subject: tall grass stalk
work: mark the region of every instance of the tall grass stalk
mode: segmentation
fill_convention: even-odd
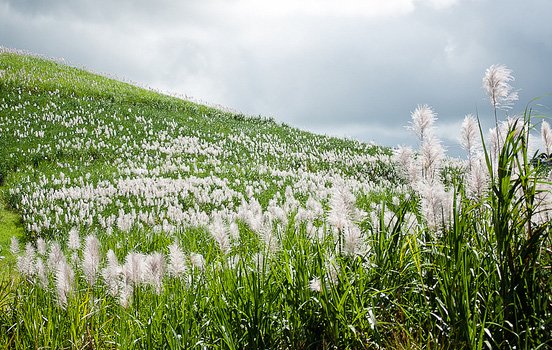
[[[539,169],[531,166],[528,151],[528,143],[531,127],[531,110],[526,109],[523,118],[515,121],[508,126],[503,144],[499,151],[495,170],[493,167],[493,161],[483,142],[488,170],[491,178],[490,191],[485,204],[491,208],[491,215],[487,230],[492,233],[491,246],[496,247],[493,256],[497,261],[496,275],[499,293],[493,314],[501,316],[493,320],[494,335],[492,340],[499,346],[521,346],[528,343],[528,339],[541,333],[540,339],[544,340],[548,331],[542,328],[542,323],[550,312],[550,307],[544,299],[539,288],[547,282],[542,280],[538,273],[538,262],[546,240],[550,233],[550,222],[536,224],[534,218],[536,207],[535,199],[538,192],[537,185],[542,179],[538,177]]]

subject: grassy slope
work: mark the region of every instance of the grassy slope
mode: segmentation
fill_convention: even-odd
[[[76,97],[86,96],[96,100],[101,104],[117,104],[124,108],[130,108],[138,104],[149,105],[155,108],[168,104],[179,104],[184,108],[189,105],[195,107],[201,112],[208,112],[209,108],[181,101],[127,84],[103,77],[75,68],[63,65],[47,60],[29,56],[6,53],[2,53],[0,57],[0,70],[5,72],[9,70],[16,72],[15,79],[5,79],[0,82],[0,100],[9,99],[7,95],[11,89],[32,94],[35,101],[39,103],[51,99],[48,91],[61,90],[60,99],[70,103]],[[13,258],[9,250],[11,237],[14,236],[21,240],[23,236],[23,229],[19,222],[21,218],[19,214],[9,209],[5,199],[6,185],[0,188],[0,243],[2,260],[0,260],[0,277],[8,273],[8,268],[13,265]],[[11,161],[7,160],[9,154],[16,155],[23,148],[30,148],[35,146],[24,141],[15,143],[6,136],[0,133],[0,184],[6,181],[7,176],[17,176],[17,170],[36,160],[21,158]],[[41,161],[49,168],[51,162],[46,159]],[[104,168],[106,162],[99,162],[98,166]]]
[[[169,120],[193,135],[197,130],[206,134],[219,134],[219,139],[206,140],[214,143],[220,141],[220,135],[228,137],[240,133],[251,135],[264,134],[268,137],[276,138],[283,144],[295,151],[302,151],[301,142],[315,143],[320,152],[338,149],[360,154],[382,152],[380,148],[369,146],[355,141],[315,135],[282,125],[268,119],[247,117],[168,96],[41,58],[10,53],[0,53],[0,105],[22,100],[27,109],[15,115],[0,107],[0,119],[20,118],[26,126],[32,123],[33,114],[44,113],[43,108],[51,103],[61,107],[54,113],[83,114],[110,122],[109,115],[131,111],[145,115],[158,122],[154,126],[155,132],[164,131]],[[20,215],[8,210],[6,191],[26,176],[37,179],[38,176],[57,173],[60,163],[73,164],[84,173],[88,172],[101,178],[108,178],[116,170],[112,163],[117,158],[118,154],[100,153],[92,148],[87,148],[59,151],[58,144],[65,135],[71,136],[73,128],[59,129],[59,125],[43,125],[44,136],[18,138],[8,132],[0,133],[0,182],[3,186],[3,197],[0,225],[0,243],[3,255],[9,258],[9,243],[11,236],[23,237],[23,229],[18,223]],[[252,167],[266,161],[276,164],[279,169],[293,169],[299,167],[295,160],[268,154],[264,160],[246,159],[232,159],[233,163],[247,164]],[[149,138],[129,122],[124,127],[129,130],[128,135],[138,143]],[[307,169],[311,168],[333,170],[333,165],[314,161],[310,164],[300,164]],[[362,164],[338,170],[344,173],[363,172]],[[34,151],[45,145],[52,149],[51,153]],[[199,165],[205,166],[205,176],[211,169],[200,159],[195,159]],[[255,178],[259,175],[246,170],[243,176]],[[119,140],[122,147],[126,141]],[[242,152],[243,156],[247,158],[247,152]]]
[[[416,198],[394,197],[393,189],[382,194],[365,191],[357,200],[357,208],[376,214],[374,228],[365,227],[372,248],[366,260],[337,255],[337,269],[333,262],[334,241],[313,244],[304,227],[297,230],[291,224],[284,229],[281,238],[282,249],[269,258],[266,271],[258,275],[255,258],[249,249],[259,251],[259,242],[253,231],[241,226],[239,241],[247,243],[231,256],[242,259],[236,275],[230,267],[221,274],[218,264],[208,264],[203,279],[198,279],[192,288],[184,288],[178,283],[167,284],[167,290],[159,299],[146,290],[130,312],[111,300],[98,313],[87,310],[90,291],[82,277],[69,314],[52,304],[51,293],[32,288],[21,288],[22,296],[41,299],[29,307],[18,305],[14,309],[22,319],[15,328],[7,320],[3,326],[15,335],[13,339],[0,336],[0,346],[14,342],[21,348],[89,346],[88,337],[95,336],[99,348],[112,344],[132,344],[132,348],[148,348],[184,336],[183,344],[204,345],[199,340],[222,346],[227,342],[237,348],[266,348],[273,344],[285,344],[278,348],[320,347],[361,348],[374,342],[384,348],[469,348],[482,348],[484,340],[498,349],[513,344],[528,348],[550,345],[550,274],[547,268],[534,269],[541,275],[528,280],[527,284],[538,286],[528,298],[539,313],[527,312],[528,329],[520,322],[516,332],[535,331],[515,344],[509,330],[511,318],[504,317],[504,309],[516,289],[501,288],[503,275],[496,264],[497,247],[491,214],[495,204],[490,199],[475,203],[467,201],[449,229],[434,237],[421,223]],[[379,178],[389,179],[384,189],[399,187],[393,174],[372,167],[371,159],[351,157],[382,152],[379,148],[352,141],[313,135],[263,119],[252,119],[158,94],[75,69],[32,57],[0,53],[0,127],[12,128],[0,136],[0,167],[5,189],[21,188],[31,195],[44,179],[48,190],[66,186],[52,183],[65,173],[78,186],[78,177],[90,174],[89,184],[96,185],[102,180],[114,181],[126,176],[120,168],[153,170],[159,163],[141,161],[149,154],[141,145],[159,141],[164,134],[172,142],[180,135],[195,137],[229,152],[212,163],[209,156],[179,152],[166,157],[157,148],[158,161],[191,167],[152,175],[157,180],[180,176],[207,177],[212,173],[229,181],[240,194],[246,192],[245,185],[235,185],[238,178],[243,183],[259,183],[266,178],[268,187],[258,198],[262,205],[276,192],[282,193],[293,177],[282,183],[259,170],[266,164],[268,168],[310,175],[331,171],[363,184]],[[162,250],[171,243],[172,237],[133,231],[118,237],[102,237],[123,256],[131,250],[146,252]],[[208,262],[225,262],[226,256],[217,250],[207,231],[197,228],[176,233],[185,251],[202,253]],[[94,141],[94,126],[99,122],[118,131],[106,153],[93,146],[62,147],[64,141]],[[4,248],[12,233],[21,232],[17,225],[19,215],[3,211]],[[340,282],[323,288],[317,295],[308,288],[313,276],[327,277],[334,272]],[[534,244],[525,240],[523,221],[515,235],[526,247]],[[45,309],[54,321],[38,325]],[[377,328],[369,323],[370,310],[376,310]],[[519,205],[502,211],[519,217]],[[147,128],[137,124],[141,115],[149,117]],[[72,227],[60,225],[58,232],[41,232],[46,235],[62,233]],[[64,126],[64,122],[75,120],[82,116],[79,126]],[[319,156],[325,151],[334,151],[333,160]],[[9,204],[20,204],[16,195],[9,195]],[[232,144],[232,135],[249,135]],[[50,117],[61,117],[54,123],[41,123]],[[306,149],[307,158],[294,156]],[[350,164],[340,163],[343,158],[353,159]],[[18,137],[17,125],[26,136]],[[550,266],[546,257],[541,266]],[[2,289],[0,285],[0,311],[2,303]]]
[[[0,222],[2,251],[9,251],[9,242],[12,235],[20,236],[23,243],[39,235],[64,242],[70,226],[56,227],[38,234],[27,228],[34,222],[44,222],[47,218],[38,216],[24,218],[25,205],[10,190],[28,187],[26,194],[33,194],[43,181],[49,181],[48,190],[55,190],[61,187],[51,183],[63,173],[73,180],[84,176],[93,187],[102,181],[115,182],[124,177],[123,170],[143,167],[150,171],[165,165],[189,166],[188,170],[171,170],[153,177],[160,178],[207,178],[213,174],[220,179],[228,179],[235,191],[246,194],[248,185],[269,184],[254,196],[264,207],[276,192],[283,195],[286,188],[305,174],[311,175],[329,173],[349,178],[361,184],[392,177],[385,173],[390,167],[382,162],[376,169],[368,156],[390,152],[388,150],[354,141],[311,134],[266,119],[234,114],[160,94],[43,59],[9,53],[0,53],[0,182],[4,188],[3,196],[8,208],[23,208],[20,214],[2,208],[5,221]],[[116,252],[122,256],[132,250],[147,252],[163,249],[171,243],[172,237],[163,235],[151,235],[138,231],[109,234],[95,230],[106,248],[122,243]],[[163,141],[161,135],[167,136],[163,147],[182,136],[222,150],[226,154],[213,157],[184,150],[173,154],[144,149],[142,145],[152,145]],[[208,261],[218,258],[206,231],[196,228],[178,233],[180,241],[186,244],[186,251],[203,253]],[[56,330],[37,342],[56,348],[56,339],[65,344],[70,336]],[[116,136],[102,138],[108,145],[96,147],[98,125],[117,132]],[[240,233],[248,243],[243,250],[258,246],[256,237],[246,229]],[[18,328],[14,332],[22,332],[16,341],[24,343],[35,335]],[[216,314],[220,309],[227,318],[227,307],[217,308],[205,302],[205,310]],[[59,327],[72,330],[73,325],[60,326],[66,321],[83,319],[77,315],[72,318],[60,317]],[[41,306],[30,311],[28,320],[41,319]],[[267,168],[277,171],[286,171],[292,175],[274,175],[260,170]],[[219,284],[213,279],[214,288],[208,292],[220,297]],[[274,304],[274,308],[292,315],[299,305],[290,306],[287,312]],[[295,241],[288,240],[284,243],[291,252],[297,249]],[[196,328],[204,326],[193,322],[194,316],[180,316],[178,320],[190,320]],[[236,297],[255,295],[241,292],[239,285],[235,283]],[[194,300],[196,294],[179,294],[179,298]],[[201,209],[209,212],[217,206],[207,203]],[[274,282],[270,295],[281,295]],[[186,198],[184,206],[192,207],[194,199]],[[111,340],[115,335],[108,331],[105,337]],[[65,203],[53,203],[59,208],[65,208]],[[143,161],[143,156],[150,156],[150,163]],[[367,319],[362,319],[363,328],[367,328]],[[346,158],[353,161],[346,164],[341,161]],[[39,329],[36,334],[44,334],[44,329]],[[308,281],[304,280],[300,286],[306,286]],[[248,340],[252,345],[258,338]],[[303,280],[308,277],[304,268]],[[277,271],[279,278],[286,274]],[[235,329],[236,335],[244,332]],[[23,220],[23,228],[17,225]],[[75,147],[81,141],[83,146]]]
[[[238,132],[259,133],[276,136],[288,144],[293,144],[298,138],[323,140],[318,145],[321,151],[339,148],[346,148],[358,153],[368,152],[372,154],[382,150],[355,141],[315,135],[292,128],[284,124],[278,124],[269,119],[259,118],[230,113],[206,106],[171,97],[125,83],[97,75],[78,69],[35,57],[4,53],[0,53],[0,70],[9,71],[13,74],[4,74],[4,79],[0,79],[0,101],[9,100],[16,93],[25,97],[31,103],[39,105],[49,101],[65,104],[65,109],[78,111],[79,107],[90,108],[101,107],[107,116],[109,111],[124,111],[137,109],[142,113],[157,119],[172,120],[179,125],[184,125],[190,130],[195,129],[214,133],[219,132],[229,136]],[[36,146],[36,140],[14,140],[2,135],[0,139],[0,155],[5,157],[0,163],[0,176],[8,174],[37,160],[19,157],[14,161],[10,160],[6,161],[7,155],[13,155],[23,148],[31,148]],[[70,158],[75,155],[56,155],[51,158],[38,160],[52,161]],[[46,132],[44,139],[49,140],[53,135]],[[286,159],[277,159],[285,163]],[[293,138],[287,136],[292,134]]]

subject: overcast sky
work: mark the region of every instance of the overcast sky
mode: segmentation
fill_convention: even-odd
[[[404,128],[417,104],[428,104],[437,111],[442,139],[454,139],[463,116],[478,110],[481,118],[491,120],[490,109],[480,84],[486,68],[495,63],[505,64],[514,71],[515,81],[511,84],[519,90],[520,101],[513,110],[522,110],[530,99],[552,92],[552,0],[276,0],[156,0],[0,0],[0,45],[65,59],[72,64],[137,82],[151,87],[185,95],[214,104],[224,105],[247,114],[272,116],[279,121],[320,133],[351,137],[390,146],[413,143],[413,136]],[[552,116],[549,97],[540,109]],[[446,143],[454,151],[451,141]]]

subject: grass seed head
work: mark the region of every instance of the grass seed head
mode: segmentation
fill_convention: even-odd
[[[494,64],[487,69],[483,78],[483,88],[488,97],[493,108],[498,109],[510,109],[514,102],[518,100],[518,95],[517,93],[510,84],[510,82],[515,80],[512,74],[512,70],[501,64]]]
[[[548,122],[543,120],[541,126],[541,137],[545,152],[550,156],[552,153],[552,130],[549,123]]]
[[[168,262],[167,271],[169,276],[176,277],[181,277],[185,276],[188,272],[188,268],[184,252],[183,252],[176,241],[168,247],[169,252],[168,257]]]
[[[409,129],[413,130],[416,135],[421,142],[423,142],[425,138],[433,134],[434,130],[434,124],[437,119],[436,114],[431,107],[426,104],[422,105],[418,105],[416,109],[411,113],[411,120],[410,124]]]
[[[83,252],[82,269],[88,283],[92,286],[95,284],[96,279],[99,268],[100,258],[100,243],[97,237],[92,235],[88,235],[85,240],[85,246]]]

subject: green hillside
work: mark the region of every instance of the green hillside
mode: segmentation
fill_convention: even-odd
[[[1,81],[0,127],[2,131],[0,154],[0,182],[5,185],[5,197],[16,210],[19,194],[10,194],[8,190],[41,178],[54,179],[59,176],[86,176],[86,184],[96,184],[100,181],[112,181],[124,175],[129,176],[149,171],[155,173],[147,179],[217,176],[231,181],[230,188],[242,194],[248,185],[258,191],[258,199],[265,206],[272,196],[294,182],[289,174],[274,175],[275,172],[305,173],[351,179],[363,183],[377,183],[387,179],[396,179],[385,158],[374,160],[379,155],[390,155],[390,151],[357,142],[316,135],[278,124],[272,120],[229,113],[183,100],[170,97],[39,58],[7,53],[3,53],[0,61]],[[60,227],[56,225],[34,233],[51,237]],[[27,227],[28,234],[34,232]],[[33,220],[24,220],[28,224]]]
[[[549,169],[528,164],[525,136],[510,121],[503,123],[502,157],[471,155],[468,162],[446,159],[438,142],[426,136],[418,152],[403,148],[396,151],[359,142],[313,134],[265,118],[240,115],[154,92],[45,59],[4,50],[0,51],[0,257],[0,348],[153,349],[224,348],[330,349],[393,348],[531,348],[552,346],[552,282],[549,202],[550,184],[541,178]],[[520,123],[530,125],[528,114]]]

